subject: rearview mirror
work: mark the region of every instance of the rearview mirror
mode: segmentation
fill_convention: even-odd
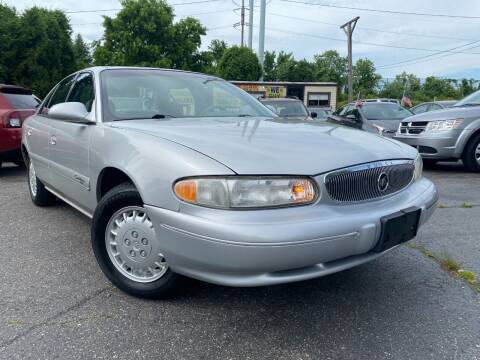
[[[312,117],[313,118],[317,118],[317,113],[313,111],[310,113],[311,118]]]
[[[88,124],[95,123],[86,117],[89,113],[84,104],[79,102],[66,102],[57,104],[51,107],[48,112],[48,116],[52,118],[61,120],[79,123]]]

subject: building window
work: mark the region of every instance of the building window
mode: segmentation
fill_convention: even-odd
[[[328,93],[308,93],[308,106],[311,107],[315,107],[330,106],[330,94]]]

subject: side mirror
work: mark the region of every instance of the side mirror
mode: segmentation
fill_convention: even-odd
[[[49,117],[56,119],[78,123],[89,124],[93,123],[91,120],[87,119],[88,112],[84,104],[79,102],[66,102],[64,103],[60,103],[53,106],[49,109],[48,114]]]
[[[313,118],[317,118],[317,112],[313,111],[310,113],[311,118],[312,117]]]
[[[348,114],[350,115],[346,115],[346,119],[356,122],[360,122],[361,120],[354,115],[352,114]]]

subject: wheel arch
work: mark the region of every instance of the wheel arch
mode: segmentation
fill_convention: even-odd
[[[110,190],[115,187],[123,183],[128,182],[132,184],[140,194],[140,190],[136,183],[130,175],[126,172],[114,166],[105,166],[101,171],[97,179],[96,190],[96,194],[97,202]],[[140,195],[143,199],[141,193]]]

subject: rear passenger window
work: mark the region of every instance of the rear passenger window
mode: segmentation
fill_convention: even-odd
[[[51,97],[49,103],[45,102],[45,104],[41,111],[42,114],[47,115],[48,113],[48,109],[57,104],[65,102],[69,91],[75,78],[75,74],[68,77],[59,83],[55,91]]]
[[[93,77],[91,73],[81,73],[77,78],[68,98],[68,102],[79,102],[84,104],[88,112],[92,111],[91,110],[95,95],[94,94],[94,90]]]

